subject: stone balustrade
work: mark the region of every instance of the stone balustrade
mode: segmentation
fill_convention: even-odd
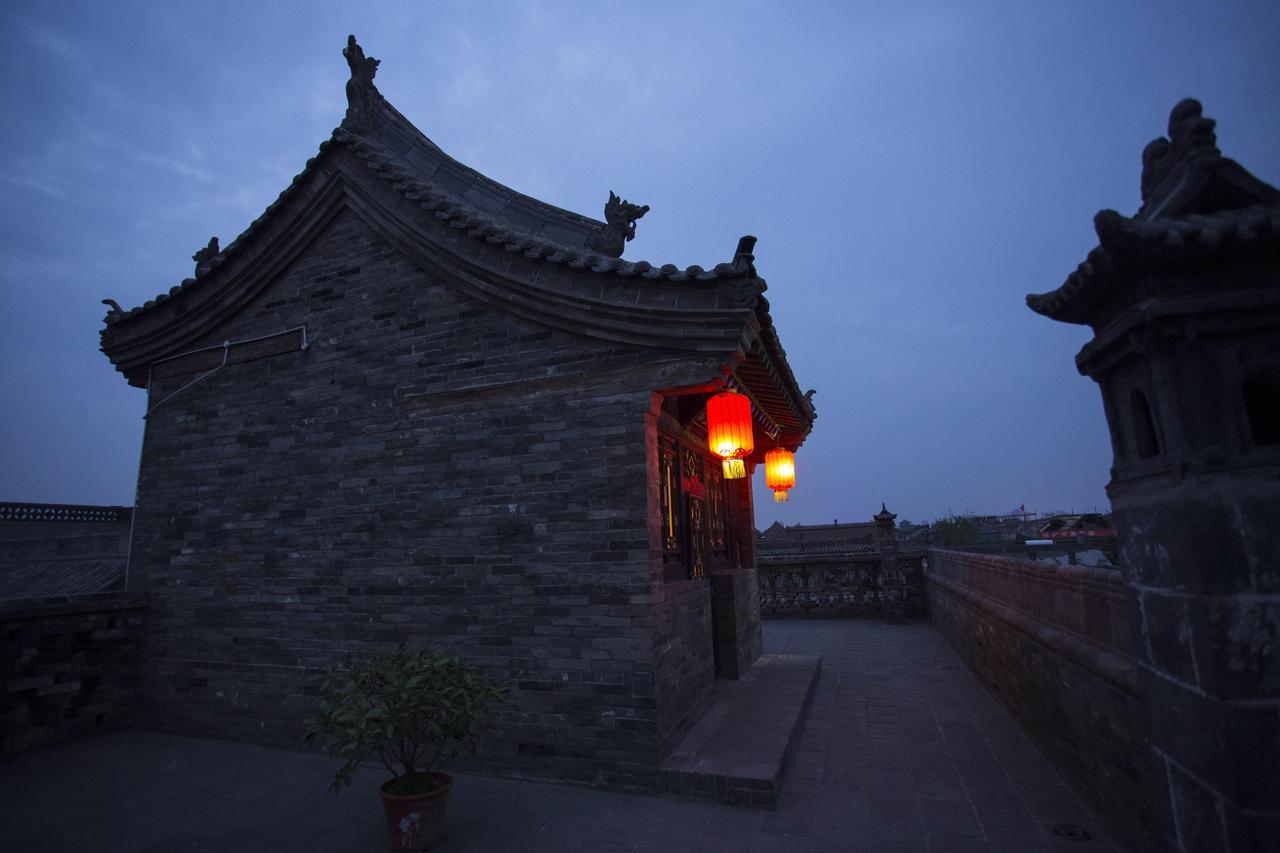
[[[819,546],[772,554],[760,550],[757,560],[762,614],[767,617],[873,617],[882,616],[885,593],[881,553],[873,545],[841,548]],[[921,569],[921,555],[908,552],[897,555],[897,566],[905,577],[908,611],[919,616],[924,610],[923,579]]]

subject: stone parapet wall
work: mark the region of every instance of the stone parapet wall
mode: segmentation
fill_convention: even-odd
[[[1117,834],[1140,850],[1155,849],[1164,784],[1159,776],[1145,726],[1125,587],[1118,573],[1075,566],[1057,566],[992,555],[933,549],[928,552],[927,583],[931,618],[961,659],[1007,708],[1033,740]]]
[[[1135,635],[1130,616],[1131,596],[1118,571],[1034,561],[1003,555],[935,548],[929,551],[929,579],[935,583],[948,581],[1021,613],[1044,626],[1060,629],[1131,659],[1136,667]]]
[[[758,575],[760,606],[764,618],[879,618],[884,614],[883,599],[882,556],[877,549],[842,554],[821,552],[775,555],[762,551],[758,560]],[[904,582],[908,617],[925,615],[927,602],[920,552],[898,553],[895,562]]]
[[[20,539],[0,540],[0,565],[19,562],[92,558],[93,559],[126,558],[128,549],[128,527],[117,530],[101,526],[102,532],[79,532],[67,534],[57,530],[31,531],[30,538]]]
[[[0,755],[9,756],[31,749],[53,746],[90,733],[124,729],[139,721],[142,631],[148,601],[142,594],[103,594],[0,602],[0,733]]]

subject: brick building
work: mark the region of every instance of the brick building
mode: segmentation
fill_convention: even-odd
[[[399,640],[440,642],[514,685],[479,761],[484,770],[615,785],[653,785],[661,760],[705,709],[715,677],[739,675],[761,653],[750,479],[726,480],[705,447],[704,400],[727,385],[751,400],[756,446],[748,470],[772,447],[798,448],[816,416],[786,362],[753,261],[754,238],[743,237],[729,262],[703,270],[620,260],[644,209],[610,194],[605,223],[567,212],[506,188],[447,156],[382,97],[372,81],[378,63],[350,39],[346,118],[279,198],[230,245],[197,251],[195,276],[137,309],[108,313],[101,347],[128,382],[149,394],[128,588],[149,594],[142,694],[150,725],[160,729],[293,745],[309,708],[310,676],[355,654]]]

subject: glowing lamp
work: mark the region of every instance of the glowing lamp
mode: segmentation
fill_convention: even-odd
[[[773,490],[775,502],[788,502],[789,490],[795,485],[795,475],[794,456],[788,449],[776,448],[765,454],[765,476],[767,488]]]
[[[754,448],[753,432],[750,401],[744,396],[732,391],[727,391],[712,396],[707,403],[707,430],[709,450],[723,459],[739,459],[750,454]]]
[[[722,459],[723,475],[725,479],[737,479],[744,478],[746,474],[745,461],[740,458]]]

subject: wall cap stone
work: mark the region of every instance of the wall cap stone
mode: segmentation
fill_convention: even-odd
[[[146,609],[148,605],[147,593],[129,592],[111,592],[79,595],[5,600],[0,602],[0,621],[15,621],[67,614],[112,611],[137,610]]]

